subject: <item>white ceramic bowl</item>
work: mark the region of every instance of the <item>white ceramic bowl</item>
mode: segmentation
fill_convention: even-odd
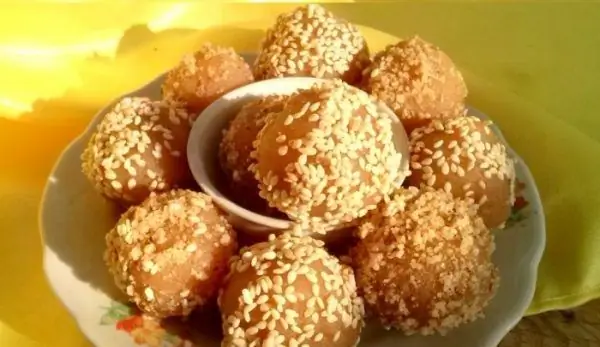
[[[44,245],[43,266],[50,285],[78,324],[81,330],[94,345],[101,347],[134,347],[138,346],[161,347],[219,347],[219,318],[213,313],[200,313],[192,319],[192,324],[180,325],[170,322],[162,325],[141,316],[130,306],[124,304],[105,267],[102,257],[105,245],[103,236],[114,224],[118,216],[117,208],[95,192],[80,170],[80,156],[87,141],[102,116],[113,106],[114,101],[96,115],[85,132],[71,143],[60,156],[48,179],[41,205],[40,222]],[[520,319],[530,303],[534,293],[538,265],[545,246],[545,230],[543,210],[533,178],[524,162],[509,148],[510,155],[517,159],[517,179],[525,185],[518,193],[518,201],[506,229],[496,234],[497,248],[493,258],[500,270],[501,284],[497,295],[486,310],[486,317],[471,324],[465,325],[445,336],[406,337],[399,333],[385,331],[370,323],[362,335],[361,347],[496,347],[503,337]],[[126,95],[159,98],[163,75],[148,84]],[[488,117],[471,108],[473,114],[482,118]],[[195,328],[191,336],[189,328],[193,323]],[[251,62],[255,56],[246,56]]]
[[[256,213],[241,206],[227,197],[223,191],[223,174],[218,161],[218,150],[222,137],[222,133],[244,104],[269,95],[288,95],[301,89],[306,89],[323,80],[315,78],[303,77],[293,77],[260,81],[239,88],[226,94],[214,102],[199,115],[192,128],[188,142],[187,151],[188,160],[191,171],[196,181],[205,193],[212,197],[216,204],[229,214],[229,220],[237,230],[242,230],[257,237],[265,237],[271,233],[292,228],[289,220],[274,218]],[[379,103],[377,105],[380,112],[390,115],[393,122],[395,147],[402,156],[401,169],[403,173],[408,171],[408,140],[403,125],[386,105]]]

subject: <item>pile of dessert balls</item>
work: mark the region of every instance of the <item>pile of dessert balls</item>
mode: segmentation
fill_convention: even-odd
[[[127,208],[107,237],[106,262],[116,284],[141,311],[158,318],[184,316],[216,300],[222,317],[223,346],[357,346],[366,317],[408,334],[441,334],[480,317],[498,288],[498,271],[491,259],[495,247],[492,230],[501,228],[507,219],[513,202],[514,165],[501,141],[490,131],[489,123],[467,115],[464,103],[467,93],[464,80],[450,58],[437,47],[417,37],[398,42],[371,56],[364,38],[356,27],[321,7],[309,4],[279,16],[265,37],[252,67],[231,48],[208,44],[186,57],[165,76],[161,100],[130,96],[119,101],[102,119],[82,155],[82,170],[98,192]],[[194,185],[186,159],[186,145],[192,123],[211,102],[233,89],[260,80],[310,75],[324,81],[290,95],[274,95],[246,104],[224,132],[219,150],[220,163],[231,184],[231,199],[259,213],[288,218],[295,227],[239,249],[240,239],[223,212]],[[403,124],[410,139],[410,176],[400,170],[401,154],[394,148],[390,117],[373,106],[375,99],[388,105]],[[340,254],[333,255],[319,236],[344,225],[351,240]]]

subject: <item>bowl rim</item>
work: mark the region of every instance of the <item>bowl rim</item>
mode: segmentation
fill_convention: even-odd
[[[290,89],[299,90],[309,88],[315,84],[330,81],[326,79],[311,77],[286,77],[282,78],[275,78],[253,82],[228,92],[216,100],[198,115],[192,127],[188,140],[186,153],[190,170],[196,182],[206,194],[210,196],[222,209],[236,217],[241,218],[251,223],[263,226],[268,228],[267,233],[271,230],[281,230],[290,229],[295,223],[290,220],[271,217],[253,211],[242,206],[222,192],[210,178],[199,153],[203,136],[207,131],[207,124],[213,120],[223,109],[227,109],[227,103],[246,97],[256,99],[268,95],[288,95],[287,91],[278,93],[278,86],[286,86],[285,90]],[[401,122],[395,116],[391,118],[394,123],[395,144],[404,143],[408,146],[408,137]],[[382,112],[392,116],[394,112],[386,105],[373,99],[370,101]],[[409,164],[407,156],[402,155],[401,171],[406,172]],[[225,129],[210,129],[214,131],[221,131]],[[356,86],[348,85],[359,90]],[[403,137],[400,141],[397,136]]]
[[[206,171],[198,153],[198,148],[200,147],[201,135],[209,122],[209,116],[220,112],[220,108],[226,108],[225,104],[230,102],[229,98],[235,99],[249,95],[260,97],[258,92],[254,94],[250,91],[259,90],[264,86],[283,84],[298,84],[298,89],[312,86],[314,84],[323,80],[311,77],[288,77],[279,79],[269,79],[260,81],[256,81],[233,90],[225,94],[216,100],[200,113],[194,122],[188,139],[186,152],[188,161],[188,165],[196,182],[206,194],[213,198],[218,205],[228,213],[238,216],[253,223],[259,224],[272,229],[284,230],[293,227],[293,222],[285,219],[275,218],[258,213],[244,207],[229,198],[219,189],[213,183]]]
[[[533,199],[532,204],[536,206],[539,212],[531,217],[536,218],[540,231],[535,233],[535,236],[527,252],[529,260],[526,272],[521,270],[521,276],[525,278],[522,294],[512,312],[507,312],[502,324],[498,324],[486,339],[488,343],[481,347],[497,346],[502,340],[519,322],[526,312],[535,294],[539,265],[546,247],[546,223],[541,198],[533,176],[525,161],[512,149],[498,127],[493,122],[491,126],[505,144],[511,156],[520,163],[525,180],[534,184],[528,185]],[[51,255],[53,251],[49,249],[45,240],[45,225],[47,201],[47,196],[50,186],[52,177],[64,156],[68,152],[75,146],[86,139],[94,130],[101,116],[118,101],[125,97],[134,95],[163,79],[167,72],[165,71],[142,86],[132,91],[123,94],[114,99],[101,109],[93,116],[85,129],[66,146],[56,159],[52,168],[49,173],[42,193],[38,210],[38,225],[42,247],[42,259],[44,272],[47,282],[57,298],[75,321],[83,336],[95,345],[100,345],[98,334],[94,333],[91,325],[86,323],[85,319],[76,313],[76,308],[65,299],[57,284],[52,278],[50,268]],[[486,119],[490,119],[486,114],[467,104],[468,110],[482,116]],[[250,52],[244,54],[255,54]]]

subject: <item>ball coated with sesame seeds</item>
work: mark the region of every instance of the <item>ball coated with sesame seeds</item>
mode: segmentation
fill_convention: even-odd
[[[250,83],[254,81],[251,69],[242,57],[235,52],[233,48],[206,43],[197,51],[192,54],[187,54],[175,68],[168,72],[162,86],[163,98],[182,102],[191,113],[194,119],[209,105],[224,94],[237,88]]]
[[[495,294],[498,286],[498,271],[491,259],[495,247],[492,234],[477,214],[475,205],[455,198],[447,192],[430,189],[419,190],[411,187],[399,191],[389,202],[365,219],[358,229],[360,239],[350,252],[355,271],[357,285],[365,301],[367,312],[380,320],[385,327],[398,329],[409,335],[416,333],[427,335],[437,333],[443,334],[463,324],[482,317],[482,312]]]
[[[187,163],[186,148],[188,136],[191,128],[191,118],[188,112],[175,103],[164,101],[154,101],[145,97],[126,97],[121,100],[106,114],[102,118],[91,137],[82,155],[82,171],[100,193],[125,205],[137,204],[147,198],[151,192],[165,191],[188,183],[191,177]]]
[[[335,17],[333,13],[318,5],[311,4],[299,7],[288,13],[281,14],[277,19],[275,25],[269,29],[253,66],[254,76],[259,80],[273,78],[295,76],[305,76],[321,78],[339,78],[351,84],[359,83],[362,71],[370,62],[370,56],[365,39],[355,26],[340,18]]]
[[[253,149],[253,143],[257,138],[259,131],[264,127],[268,114],[281,111],[285,106],[287,95],[270,95],[250,102],[243,106],[235,117],[224,131],[219,150],[219,160],[222,169],[229,179],[232,198],[241,205],[256,212],[275,216],[276,211],[268,206],[267,202],[259,196],[258,182],[249,168],[255,161],[251,156]]]
[[[363,325],[364,311],[363,301],[357,294],[353,272],[350,266],[341,264],[338,259],[328,253],[323,247],[323,242],[309,237],[298,237],[285,233],[277,237],[271,235],[268,241],[256,244],[244,249],[230,262],[230,271],[220,292],[218,301],[222,316],[224,339],[222,343],[223,347],[244,346],[327,346],[336,347],[357,346]]]
[[[139,206],[132,207],[123,214],[115,226],[106,236],[107,248],[105,252],[105,260],[118,288],[145,313],[157,317],[186,316],[194,309],[210,302],[216,298],[218,289],[227,273],[229,259],[237,252],[237,239],[233,229],[222,214],[213,204],[210,198],[204,194],[187,190],[174,190],[157,194],[153,194]]]
[[[283,212],[303,230],[324,234],[340,226],[346,225],[365,215],[370,210],[375,209],[378,203],[400,185],[402,177],[400,167],[402,154],[397,151],[394,142],[391,117],[379,109],[366,93],[339,80],[325,80],[314,84],[311,88],[301,90],[290,96],[284,110],[272,115],[254,143],[256,162],[250,167],[259,183],[261,196],[272,206]]]
[[[514,200],[514,185],[515,179],[514,162],[507,153],[505,146],[491,130],[488,122],[471,116],[452,119],[434,120],[425,126],[414,130],[410,137],[410,151],[411,155],[410,166],[411,174],[407,179],[408,184],[414,186],[425,186],[445,190],[460,198],[470,200],[480,205],[479,212],[487,226],[491,228],[500,228],[509,217]]]
[[[437,47],[416,36],[386,47],[373,58],[373,62],[363,73],[363,80],[362,85],[365,90],[390,106],[403,123],[408,133],[413,129],[423,124],[429,119],[435,119],[462,116],[465,112],[464,101],[467,95],[467,87],[460,72],[449,57]]]

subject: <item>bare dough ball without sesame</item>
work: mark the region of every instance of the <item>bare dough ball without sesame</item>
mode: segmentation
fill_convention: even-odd
[[[498,271],[490,259],[495,248],[492,234],[477,214],[476,206],[465,201],[454,199],[449,193],[427,189],[420,192],[412,186],[407,190],[402,190],[385,206],[365,220],[359,229],[360,239],[350,252],[354,265],[357,285],[365,301],[367,312],[374,315],[387,327],[396,328],[408,334],[418,333],[426,335],[445,332],[482,316],[482,312],[496,292],[498,281]]]
[[[186,110],[174,103],[163,101],[153,101],[145,97],[126,97],[117,103],[112,110],[103,117],[89,141],[82,155],[82,171],[100,193],[125,205],[137,204],[147,198],[151,192],[161,192],[187,184],[191,177],[187,162],[186,149],[188,137],[191,127],[191,118]]]
[[[515,176],[513,160],[508,156],[504,145],[491,130],[488,123],[472,116],[453,119],[435,120],[424,127],[416,129],[410,136],[411,174],[407,179],[408,184],[414,186],[426,186],[446,190],[458,197],[471,200],[480,205],[479,212],[487,226],[491,228],[501,227],[509,216],[514,200],[514,186]]]
[[[373,58],[373,63],[363,72],[364,78],[362,84],[365,90],[390,106],[402,121],[408,133],[413,129],[425,123],[428,119],[445,118],[464,115],[464,101],[467,95],[467,88],[460,72],[448,56],[437,47],[417,37],[414,37],[389,46]]]
[[[251,168],[259,182],[261,196],[272,206],[287,214],[294,221],[302,224],[310,222],[314,232],[325,233],[332,227],[341,226],[363,216],[400,185],[401,173],[400,167],[401,155],[395,148],[390,116],[379,111],[366,93],[339,80],[331,80],[317,83],[309,89],[299,91],[290,97],[284,110],[273,115],[260,133],[254,145],[256,162]]]
[[[182,102],[192,113],[194,119],[209,105],[224,94],[237,88],[253,82],[252,70],[242,57],[235,52],[233,48],[214,45],[206,42],[196,53],[185,55],[180,63],[168,73],[162,87],[162,91],[164,99],[172,99]]]
[[[259,195],[258,183],[253,174],[249,169],[250,165],[256,161],[251,156],[253,149],[253,143],[257,138],[258,134],[265,124],[267,116],[272,113],[281,111],[285,106],[287,96],[281,95],[271,95],[248,103],[243,106],[224,132],[219,149],[219,158],[221,167],[231,182],[230,190],[236,200],[243,206],[260,213],[274,214],[275,213]]]
[[[300,7],[291,12],[283,14],[278,17],[275,25],[269,29],[253,68],[255,77],[259,80],[273,78],[295,76],[306,76],[322,78],[339,78],[351,84],[360,82],[362,71],[370,62],[369,53],[365,39],[354,25],[334,16],[331,12],[318,5],[313,4]]]
[[[186,190],[174,190],[151,196],[139,206],[133,207],[124,213],[116,225],[106,236],[107,246],[105,258],[109,271],[114,277],[116,285],[144,312],[157,317],[186,316],[195,308],[203,305],[216,298],[219,287],[227,273],[229,259],[237,250],[236,236],[231,226],[206,195]]]
[[[357,294],[353,272],[350,267],[342,264],[325,250],[322,242],[308,237],[295,237],[285,233],[278,237],[270,236],[269,241],[256,244],[242,250],[239,257],[235,257],[231,263],[229,274],[219,296],[219,306],[222,314],[224,338],[222,347],[239,346],[325,346],[338,347],[355,346],[358,342],[363,325],[364,309],[362,300]]]

